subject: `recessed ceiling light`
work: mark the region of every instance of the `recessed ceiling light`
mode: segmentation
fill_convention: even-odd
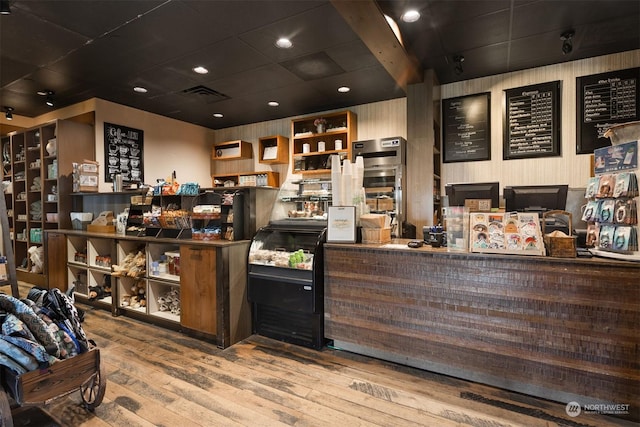
[[[269,100],[268,105],[272,107],[276,107],[279,106],[279,103],[275,101],[270,101]]]
[[[275,43],[278,48],[284,49],[288,49],[292,47],[293,45],[290,39],[286,38],[280,38]]]
[[[224,117],[222,113],[215,113],[214,112],[213,117],[220,118]]]
[[[337,88],[338,92],[342,93],[346,93],[350,91],[350,88],[345,86],[344,86]]]
[[[204,67],[202,66],[197,66],[193,68],[193,71],[199,74],[206,74],[210,71]]]
[[[137,86],[133,88],[134,91],[138,93],[146,93],[149,91],[145,88],[140,86]]]
[[[409,23],[418,21],[420,18],[420,13],[416,10],[407,10],[402,16],[402,21]]]
[[[37,91],[37,94],[41,96],[46,96],[50,93],[49,92],[48,90],[39,90],[41,91]]]

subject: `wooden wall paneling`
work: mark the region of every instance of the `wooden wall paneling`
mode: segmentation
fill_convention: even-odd
[[[562,402],[579,401],[637,402],[640,397],[637,385],[640,380],[637,330],[640,326],[640,295],[637,291],[638,264],[602,261],[540,257],[502,256],[473,254],[367,248],[327,244],[325,250],[325,337],[334,340],[337,347],[442,373]]]
[[[409,85],[407,92],[407,175],[406,181],[407,213],[407,221],[416,226],[417,237],[422,237],[422,226],[433,223],[434,214],[433,207],[433,159],[434,133],[433,92],[435,77],[433,70],[428,70],[425,74],[424,83]]]
[[[491,91],[491,139],[492,153],[490,161],[482,162],[450,163],[443,166],[442,192],[446,183],[453,182],[465,182],[500,181],[501,189],[507,185],[548,184],[567,184],[571,187],[585,187],[590,174],[590,162],[589,155],[576,155],[576,77],[640,66],[640,50],[574,61],[527,70],[463,81],[440,86],[441,99]],[[561,157],[502,161],[502,113],[505,89],[539,83],[554,81],[561,80]]]
[[[399,98],[393,100],[361,105],[349,109],[358,116],[357,140],[364,140],[400,136],[407,139],[407,102],[406,98]]]

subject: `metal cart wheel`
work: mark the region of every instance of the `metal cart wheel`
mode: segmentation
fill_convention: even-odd
[[[4,388],[0,387],[0,427],[12,427],[14,426],[11,408],[9,401],[8,396]]]
[[[83,384],[80,387],[81,396],[85,406],[89,411],[93,412],[101,403],[105,394],[106,386],[106,373],[103,367],[100,366],[99,370],[89,379]]]

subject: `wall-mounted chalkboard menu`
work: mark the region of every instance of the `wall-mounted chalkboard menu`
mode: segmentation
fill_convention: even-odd
[[[115,174],[122,174],[123,182],[134,183],[144,183],[143,166],[143,144],[144,134],[142,130],[130,128],[125,126],[117,125],[104,122],[104,129],[105,174],[105,182],[111,182]]]
[[[490,93],[478,94],[448,99],[444,99],[442,106],[443,128],[443,163],[490,160],[491,153],[490,140]]]
[[[560,156],[560,81],[551,82],[506,90],[505,94],[506,101],[503,113],[504,119],[503,126],[504,132],[503,155],[504,160],[537,157]]]
[[[640,120],[640,92],[639,88],[640,76],[640,68],[633,68],[576,78],[577,106],[577,142],[576,150],[578,154],[592,153],[596,149],[611,145],[609,138],[603,136],[604,132],[612,125]]]

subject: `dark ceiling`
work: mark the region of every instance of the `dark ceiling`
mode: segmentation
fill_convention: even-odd
[[[0,16],[0,107],[11,106],[16,115],[34,117],[50,111],[37,91],[52,90],[57,109],[95,97],[215,129],[403,97],[406,93],[369,48],[371,41],[360,37],[333,3],[366,3],[362,2],[320,1],[124,0],[100,1],[10,0],[12,14]],[[377,1],[380,10],[397,20],[409,5],[422,12],[420,21],[400,25],[407,52],[417,58],[421,69],[433,69],[441,84],[640,48],[640,0],[558,1],[503,0],[485,1],[429,0],[417,1]],[[574,29],[573,52],[563,55],[561,33]],[[273,43],[281,36],[291,37],[293,48],[281,51]],[[453,56],[463,54],[462,73],[455,73]],[[209,69],[208,75],[196,75],[191,69],[199,64]],[[146,86],[147,94],[134,93],[133,86]],[[338,86],[352,87],[346,95],[337,92]],[[267,101],[278,101],[280,107],[268,107]],[[368,24],[371,15],[355,18]],[[223,113],[224,118],[214,118],[212,113]]]

